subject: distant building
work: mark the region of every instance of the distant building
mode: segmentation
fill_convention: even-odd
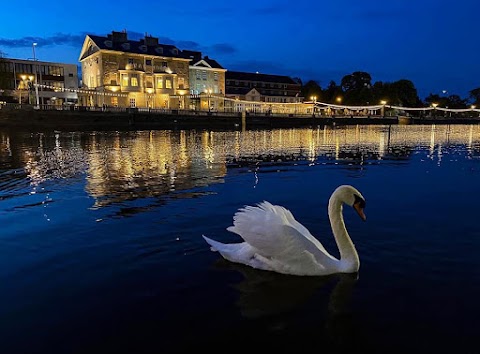
[[[78,96],[77,92],[79,83],[77,65],[42,61],[5,58],[0,58],[0,101],[12,103],[30,104],[37,105],[37,92],[38,94],[38,103],[51,105],[74,104],[78,102]],[[38,84],[38,90],[35,90],[35,84]]]
[[[301,96],[300,98],[301,84],[296,82],[291,78],[287,76],[231,71],[226,71],[226,97],[242,100],[271,103],[294,103],[303,101]]]
[[[113,32],[105,37],[92,35],[86,35],[79,59],[81,63],[83,88],[85,93],[82,97],[83,105],[103,105],[119,107],[178,108],[183,109],[188,108],[189,78],[189,64],[191,59],[185,56],[176,46],[160,43],[158,38],[147,35],[139,41],[128,40],[126,32]]]
[[[198,51],[183,50],[183,54],[191,59],[189,70],[190,97],[191,109],[208,109],[219,110],[223,109],[223,98],[225,94],[225,73],[227,70],[222,67],[217,61],[210,58],[208,56],[202,57],[202,53]]]

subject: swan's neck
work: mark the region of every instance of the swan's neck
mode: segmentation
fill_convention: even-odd
[[[334,196],[329,200],[328,212],[331,226],[340,254],[340,272],[354,272],[358,271],[360,263],[357,251],[346,229],[343,217],[343,202]]]

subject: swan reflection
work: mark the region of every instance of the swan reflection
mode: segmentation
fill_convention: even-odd
[[[317,338],[324,340],[326,345],[338,348],[351,346],[359,341],[355,338],[360,335],[355,323],[351,305],[352,294],[358,278],[358,273],[346,274],[337,274],[320,277],[301,277],[254,269],[245,265],[232,263],[220,258],[216,263],[216,268],[225,271],[236,271],[242,275],[242,279],[237,283],[230,285],[239,294],[236,303],[242,317],[249,321],[262,322],[269,330],[280,331],[294,331],[304,332],[305,336],[313,335]],[[296,319],[302,317],[302,323],[309,323],[309,328],[300,328]]]

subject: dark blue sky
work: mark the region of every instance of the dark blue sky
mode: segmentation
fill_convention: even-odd
[[[467,98],[469,90],[480,87],[478,24],[480,0],[392,0],[388,1],[372,0],[307,1],[265,0],[234,2],[224,0],[168,2],[164,1],[136,2],[131,0],[76,2],[71,5],[54,0],[35,1],[27,0],[20,3],[12,1],[2,2],[0,18],[0,50],[14,58],[32,58],[32,42],[38,42],[36,57],[41,60],[78,64],[78,57],[86,34],[107,35],[113,30],[118,31],[126,29],[131,39],[139,39],[145,32],[159,38],[161,42],[175,45],[181,49],[199,50],[216,60],[227,69],[300,77],[303,81],[316,80],[324,89],[332,79],[338,84],[343,76],[354,71],[365,71],[371,74],[373,82],[409,79],[413,81],[422,99],[430,93],[440,94],[444,91]]]

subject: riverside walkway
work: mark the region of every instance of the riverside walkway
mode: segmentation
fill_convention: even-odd
[[[37,109],[28,105],[2,105],[0,111],[0,127],[5,127],[29,129],[72,129],[76,130],[147,129],[255,129],[297,127],[308,127],[322,125],[383,124],[480,124],[480,117],[451,117],[437,116],[415,117],[411,116],[349,115],[326,115],[269,113],[200,111],[184,110],[111,108],[93,107],[52,107]]]

